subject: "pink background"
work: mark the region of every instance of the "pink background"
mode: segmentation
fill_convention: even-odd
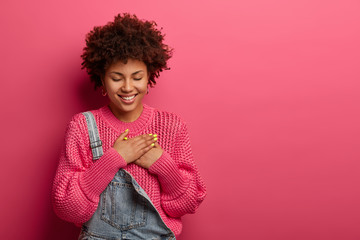
[[[80,0],[44,1],[7,0],[0,3],[1,55],[1,164],[0,172],[1,194],[1,239],[26,239],[30,240],[61,239],[76,239],[80,229],[55,217],[50,202],[50,191],[66,126],[72,114],[101,106],[104,102],[98,91],[94,92],[85,72],[80,70],[80,58],[86,33],[96,25],[102,25],[113,19],[114,15],[120,12],[136,13],[140,18],[155,20],[167,35],[166,42],[176,49],[170,64],[172,69],[161,75],[157,86],[151,90],[146,102],[152,106],[178,113],[188,122],[194,153],[200,170],[208,188],[208,195],[197,214],[183,217],[184,229],[180,239],[311,240],[360,240],[360,140],[360,2],[356,0],[307,0],[291,1],[285,0],[217,1],[213,0],[151,1],[128,1],[114,0],[100,1]]]

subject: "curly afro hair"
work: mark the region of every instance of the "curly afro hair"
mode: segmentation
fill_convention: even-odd
[[[156,84],[156,79],[163,70],[168,70],[167,64],[167,60],[171,58],[172,54],[172,49],[167,45],[163,43],[165,35],[157,28],[157,24],[153,21],[147,21],[139,20],[136,15],[125,14],[115,16],[114,21],[102,26],[95,26],[93,30],[88,33],[86,37],[86,45],[81,56],[83,60],[82,65],[82,69],[86,68],[91,80],[95,85],[95,89],[102,86],[101,80],[104,75],[107,68],[113,63],[120,60],[126,64],[128,59],[135,59],[144,62],[147,67],[149,75],[149,83],[151,87]]]

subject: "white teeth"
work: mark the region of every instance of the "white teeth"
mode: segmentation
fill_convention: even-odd
[[[130,97],[125,97],[121,96],[121,98],[123,98],[125,100],[131,100],[136,96],[134,95]]]

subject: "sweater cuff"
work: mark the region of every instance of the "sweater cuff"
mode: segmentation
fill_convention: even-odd
[[[109,148],[103,155],[100,159],[97,160],[80,176],[79,183],[82,190],[89,200],[94,201],[92,202],[97,202],[100,195],[111,181],[116,173],[121,168],[125,167],[127,164],[125,160],[121,156],[114,148]]]
[[[176,198],[182,194],[186,191],[190,183],[189,179],[184,176],[181,172],[176,163],[166,151],[163,151],[163,153],[159,159],[154,163],[153,163],[149,169],[149,173],[157,175],[160,182],[162,191],[167,195],[166,200],[171,200]]]

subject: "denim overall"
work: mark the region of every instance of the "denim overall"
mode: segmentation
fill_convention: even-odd
[[[91,219],[87,222],[83,224],[78,240],[102,240],[107,239],[111,240],[136,239],[166,240],[175,239],[175,235],[165,224],[148,196],[131,175],[125,169],[120,169],[116,174],[105,190],[101,193],[98,207]],[[92,147],[93,160],[99,159],[103,154],[102,143],[100,139],[95,119],[91,112],[84,112],[88,127],[91,149]]]

